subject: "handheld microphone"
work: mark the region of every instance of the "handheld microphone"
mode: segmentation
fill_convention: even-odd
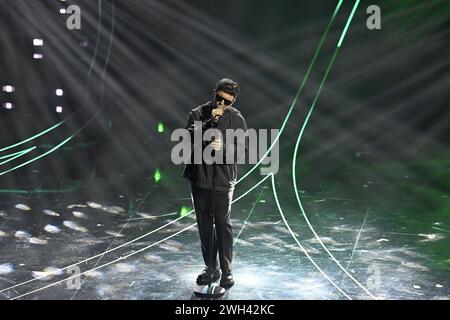
[[[213,117],[212,123],[216,126],[217,126],[220,116],[221,115],[217,115]]]
[[[212,120],[213,123],[216,127],[217,125],[217,124],[221,115],[215,115]],[[220,104],[220,103],[216,106],[219,108],[223,110],[223,105]]]
[[[214,115],[216,116],[212,117],[212,125],[215,127],[217,127],[219,119],[221,116],[222,115]]]

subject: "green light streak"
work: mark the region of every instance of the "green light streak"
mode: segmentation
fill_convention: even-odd
[[[42,158],[51,153],[55,151],[68,142],[75,136],[73,135],[68,138],[50,150],[43,154],[17,166],[6,171],[1,172],[0,175],[1,176],[15,170],[27,165]]]
[[[340,0],[337,5],[333,14],[321,38],[318,46],[310,63],[306,73],[296,94],[293,100],[289,110],[281,126],[280,130],[277,135],[273,142],[269,148],[263,156],[248,172],[237,181],[237,185],[249,175],[261,164],[271,151],[278,141],[285,128],[290,116],[294,109],[298,99],[301,93],[313,67],[322,48],[324,42],[334,21],[339,10],[344,0]]]
[[[303,216],[309,227],[321,245],[328,254],[332,259],[351,279],[369,295],[376,300],[376,297],[371,293],[348,272],[332,254],[325,245],[324,245],[319,236],[315,231],[306,215],[305,211],[301,202],[298,189],[296,177],[296,161],[301,140],[302,136],[311,116],[323,87],[326,80],[331,69],[334,64],[336,56],[339,51],[340,47],[337,47],[328,67],[326,73],[323,78],[318,91],[316,95],[298,136],[297,139],[292,160],[292,179],[295,192],[296,199],[301,211]]]
[[[189,211],[189,208],[188,208],[184,206],[183,206],[180,211],[180,216],[183,217],[190,215],[193,211],[194,210]]]
[[[36,146],[29,148],[15,153],[0,157],[0,159],[4,159],[9,158],[9,159],[0,163],[0,165],[2,165],[8,162],[13,161],[13,160],[22,156],[30,152],[35,149],[36,149]]]
[[[15,147],[26,143],[47,133],[55,129],[64,123],[67,119],[63,121],[62,121],[59,123],[29,138],[13,145],[0,149],[0,152],[11,149]]]
[[[247,194],[251,192],[266,180],[272,175],[269,175],[271,174],[267,175],[256,184],[245,192],[245,193],[240,196],[232,201],[232,203],[234,203],[238,201],[242,198],[246,196]]]
[[[318,99],[332,67],[334,65],[335,59],[340,49],[342,43],[343,37],[348,28],[357,6],[360,1],[357,1],[348,20],[345,28],[342,34],[341,39],[333,55],[332,59],[329,64],[325,74],[320,84],[319,90],[316,94],[312,104],[303,124],[297,139],[295,146],[294,153],[292,159],[292,179],[293,185],[295,192],[296,199],[303,216],[309,227],[312,232],[323,248],[331,258],[353,281],[363,290],[370,296],[374,299],[378,299],[374,295],[350,274],[340,263],[328,249],[323,242],[320,237],[316,232],[310,222],[307,216],[301,201],[299,194],[296,176],[296,161],[301,140],[303,136],[304,131],[307,125],[318,100]]]
[[[303,216],[309,227],[321,245],[331,258],[352,280],[370,296],[374,299],[378,299],[370,292],[348,272],[332,254],[321,240],[319,236],[315,231],[310,222],[306,214],[300,199],[297,183],[296,174],[296,161],[301,140],[302,136],[311,116],[323,87],[326,80],[331,69],[334,64],[336,56],[339,51],[340,47],[337,47],[328,67],[326,73],[323,78],[318,91],[316,95],[301,129],[297,139],[292,160],[292,179],[295,192],[296,199]]]
[[[52,153],[57,150],[65,144],[67,143],[95,119],[102,110],[103,110],[104,106],[102,106],[90,120],[86,123],[76,132],[56,146],[43,154],[17,166],[13,168],[6,171],[0,173],[0,176],[18,169],[29,164],[42,158]]]
[[[83,184],[79,181],[74,181],[73,186],[65,189],[42,189],[24,190],[16,189],[18,190],[12,189],[0,189],[0,193],[6,193],[27,194],[34,194],[55,193],[66,193],[75,191],[79,189],[82,185]]]
[[[154,180],[157,184],[161,179],[161,174],[159,169],[156,169],[154,175]]]
[[[157,128],[157,132],[160,133],[164,133],[165,129],[163,123],[161,122],[159,122]]]
[[[276,188],[275,183],[274,174],[269,174],[271,175],[267,175],[272,177],[272,189],[276,204],[277,204],[278,210],[281,216],[283,221],[291,235],[294,240],[300,248],[310,261],[325,278],[340,292],[347,298],[352,301],[352,298],[347,294],[328,276],[316,263],[310,256],[302,245],[297,238],[288,223],[286,219],[280,204],[278,197]]]
[[[356,0],[349,18],[347,21],[346,25],[338,43],[337,47],[340,48],[344,39],[351,22],[358,6],[360,1],[361,0]]]

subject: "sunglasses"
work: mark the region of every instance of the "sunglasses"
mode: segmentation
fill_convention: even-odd
[[[230,105],[235,101],[231,101],[217,94],[216,95],[215,99],[217,103],[218,102],[222,102],[225,105]]]

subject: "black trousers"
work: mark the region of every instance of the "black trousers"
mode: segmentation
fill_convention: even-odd
[[[215,227],[213,251],[213,269],[217,269],[220,262],[221,272],[231,272],[231,267],[233,255],[233,234],[230,216],[233,191],[227,192],[219,191],[215,191]],[[210,261],[209,257],[211,240],[211,220],[213,201],[213,190],[200,188],[192,185],[192,198],[197,220],[201,244],[202,253],[205,265],[209,267]],[[219,261],[217,259],[217,252],[219,255]]]

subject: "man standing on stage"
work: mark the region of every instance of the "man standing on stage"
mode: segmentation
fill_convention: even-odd
[[[202,253],[206,267],[197,278],[197,285],[207,285],[210,272],[213,283],[221,277],[220,286],[227,289],[235,285],[232,273],[233,243],[233,234],[230,216],[234,186],[237,180],[237,172],[236,157],[232,163],[214,164],[207,164],[203,161],[199,164],[192,162],[186,166],[183,176],[191,181],[192,198],[197,220],[200,237]],[[213,100],[190,111],[186,127],[190,131],[192,137],[197,129],[203,132],[212,127],[216,127],[222,134],[222,139],[218,137],[211,142],[202,142],[202,151],[209,143],[214,152],[224,152],[228,149],[238,150],[239,140],[226,141],[226,129],[238,129],[247,130],[245,119],[235,107],[235,103],[239,90],[238,84],[230,79],[222,79],[215,86]],[[214,210],[215,234],[213,249],[212,268],[209,268],[211,239],[211,217],[213,197],[213,190],[215,190]],[[217,261],[217,252],[219,256],[219,261]],[[214,173],[215,177],[213,182]]]

